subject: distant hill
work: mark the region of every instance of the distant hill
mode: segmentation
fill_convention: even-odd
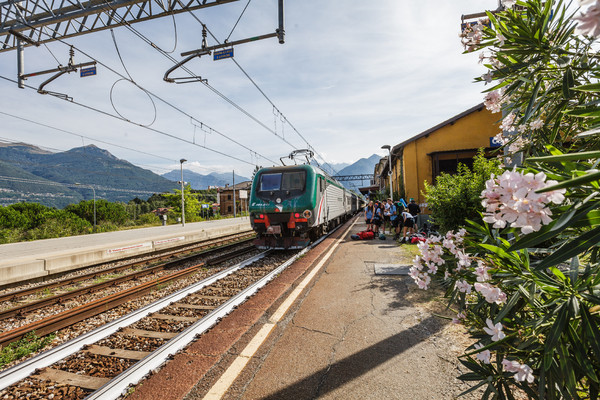
[[[172,182],[152,172],[115,157],[107,151],[92,145],[72,149],[68,151],[55,153],[42,150],[34,146],[17,143],[0,145],[0,169],[0,206],[22,201],[37,202],[49,206],[61,208],[71,203],[76,203],[83,199],[93,199],[93,191],[88,187],[93,184],[97,197],[110,201],[128,201],[135,197],[147,198],[153,193],[170,192],[178,186]]]
[[[210,186],[220,186],[231,185],[233,182],[233,178],[232,173],[220,173],[214,172],[207,175],[203,175],[189,170],[183,169],[183,180],[191,185],[192,189],[201,190],[205,190]],[[181,170],[174,170],[161,175],[163,177],[174,182],[177,182],[181,180]],[[250,178],[237,175],[235,175],[235,184],[250,180]]]
[[[368,174],[372,176],[374,172],[375,165],[381,160],[381,156],[374,154],[368,158],[362,158],[350,165],[338,171],[338,175],[342,176],[345,175],[355,175]],[[355,190],[360,187],[370,186],[370,180],[364,180],[362,181],[355,181],[341,182],[345,187],[352,190]]]

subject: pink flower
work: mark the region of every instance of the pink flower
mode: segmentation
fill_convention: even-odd
[[[503,359],[502,361],[502,365],[505,371],[506,370],[508,372],[516,372],[519,370],[520,364],[516,361],[512,361],[507,359]]]
[[[484,103],[487,109],[493,113],[501,112],[502,106],[502,93],[499,89],[491,92],[487,93],[484,99]]]
[[[586,11],[575,17],[573,19],[579,22],[576,28],[575,32],[578,34],[587,35],[587,36],[596,37],[600,35],[600,1],[597,1],[594,5],[590,6]]]
[[[507,298],[506,294],[500,289],[488,283],[482,283],[478,282],[474,284],[475,290],[481,294],[485,299],[488,303],[492,303],[501,304],[505,302]]]
[[[512,227],[521,228],[521,232],[525,234],[540,230],[542,225],[550,224],[552,212],[546,205],[550,203],[559,204],[564,201],[565,188],[545,193],[536,193],[537,190],[557,183],[551,180],[546,182],[546,175],[541,172],[535,175],[531,173],[524,174],[514,170],[506,171],[499,177],[492,176],[486,183],[486,188],[482,193],[482,204],[485,208],[484,217],[485,222],[492,223],[494,228],[504,228],[508,223]]]
[[[515,380],[520,382],[525,381],[529,383],[533,383],[535,378],[534,377],[532,369],[527,365],[525,364],[521,364],[517,372],[514,376]]]
[[[536,119],[536,120],[531,122],[529,125],[530,126],[532,130],[536,130],[541,129],[544,125],[544,121],[540,119]]]
[[[466,315],[463,313],[461,312],[457,314],[456,317],[453,318],[452,321],[455,324],[459,324],[463,321],[462,320],[466,319]]]
[[[516,115],[513,113],[511,113],[505,117],[504,118],[500,127],[503,131],[512,131],[515,129],[514,124]]]
[[[476,355],[477,359],[481,361],[486,364],[490,364],[491,363],[490,358],[491,358],[491,354],[489,350],[485,350],[480,352]],[[480,349],[484,347],[484,345],[478,343],[473,346],[477,349]]]
[[[490,277],[487,271],[491,268],[485,266],[485,265],[482,261],[478,260],[477,263],[478,263],[478,267],[476,267],[474,273],[477,277],[477,281],[480,282],[484,282],[490,280]]]
[[[515,5],[516,1],[517,0],[501,0],[503,6],[507,8],[513,7]]]
[[[507,372],[511,372],[515,373],[514,377],[516,381],[523,382],[521,381],[526,381],[533,384],[535,378],[533,374],[533,370],[526,364],[521,364],[518,362],[505,359],[502,362],[503,367]]]
[[[464,280],[459,280],[455,282],[455,287],[458,291],[469,294],[470,293],[471,293],[472,286],[466,281]]]
[[[488,318],[486,321],[488,328],[483,328],[486,333],[492,336],[492,341],[497,341],[502,339],[506,336],[505,335],[502,331],[502,325],[501,323],[497,323],[494,325],[492,320]]]

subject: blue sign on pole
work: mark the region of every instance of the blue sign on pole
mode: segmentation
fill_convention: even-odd
[[[498,141],[495,137],[490,137],[490,147],[492,148],[499,147],[503,144],[502,143]]]
[[[234,55],[233,48],[229,48],[231,49],[220,50],[213,53],[213,61],[228,58],[232,58]]]
[[[96,75],[96,68],[94,65],[93,67],[85,68],[81,68],[80,71],[80,77],[85,77],[89,76]]]

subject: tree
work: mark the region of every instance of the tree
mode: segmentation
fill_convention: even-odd
[[[432,212],[433,222],[438,225],[441,232],[460,229],[466,219],[481,221],[480,214],[484,210],[481,201],[481,193],[485,188],[485,183],[492,173],[498,175],[503,171],[499,168],[500,159],[486,159],[481,149],[474,158],[473,168],[469,169],[466,165],[460,163],[456,174],[441,173],[437,178],[434,186],[425,182],[425,197],[429,208]]]
[[[191,185],[189,184],[184,187],[185,216],[185,220],[189,222],[199,221],[200,219],[201,204],[196,195],[192,193]],[[175,189],[175,194],[166,194],[164,195],[167,200],[168,207],[172,207],[172,212],[177,215],[181,215],[181,190]]]

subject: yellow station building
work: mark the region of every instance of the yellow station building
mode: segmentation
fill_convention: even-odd
[[[480,147],[489,151],[498,146],[493,141],[493,137],[500,132],[499,121],[502,115],[498,113],[493,114],[481,103],[391,148],[392,184],[395,195],[404,192],[404,199],[414,198],[424,213],[428,213],[423,194],[425,187],[424,182],[434,183],[437,176],[442,172],[452,173],[457,171],[458,162],[471,166],[473,159]],[[375,178],[379,181],[382,188],[389,188],[389,158],[385,157],[380,164],[375,172]]]

